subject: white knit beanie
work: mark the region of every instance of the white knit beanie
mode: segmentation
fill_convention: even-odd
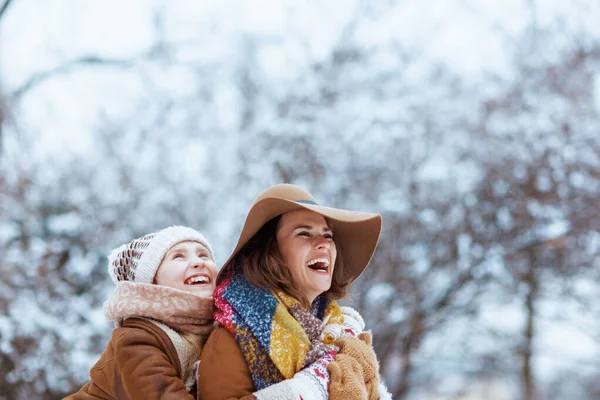
[[[141,283],[153,283],[155,275],[165,254],[175,245],[184,241],[191,241],[198,242],[205,246],[209,251],[214,262],[214,256],[211,248],[206,238],[199,232],[191,228],[182,226],[172,226],[136,239],[113,250],[108,257],[108,272],[113,282],[117,283],[120,281],[129,281]]]

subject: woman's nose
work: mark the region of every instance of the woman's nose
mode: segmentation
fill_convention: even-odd
[[[317,239],[316,248],[321,249],[327,249],[330,247],[331,243],[328,239],[322,236],[319,236]]]

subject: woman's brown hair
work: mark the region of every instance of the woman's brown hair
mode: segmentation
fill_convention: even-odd
[[[246,279],[252,284],[266,290],[282,290],[300,302],[305,308],[310,309],[311,305],[305,295],[301,293],[294,284],[292,274],[281,257],[276,238],[277,228],[281,216],[277,216],[266,223],[260,229],[244,246],[230,262],[231,266],[224,267],[232,267],[237,271],[241,272]],[[337,255],[330,289],[322,294],[332,300],[342,299],[346,295],[347,287],[353,280],[342,281],[341,275],[344,265],[339,246],[336,241]]]

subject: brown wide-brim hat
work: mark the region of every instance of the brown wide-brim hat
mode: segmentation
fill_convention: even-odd
[[[224,273],[230,262],[243,247],[260,229],[265,223],[278,216],[291,211],[303,209],[310,210],[322,215],[326,218],[333,232],[338,252],[342,257],[344,263],[342,277],[344,281],[348,279],[356,279],[366,268],[376,248],[381,230],[382,220],[381,215],[377,214],[338,209],[319,205],[311,194],[305,190],[297,186],[289,184],[278,184],[263,191],[254,201],[249,211],[236,246],[220,273]]]

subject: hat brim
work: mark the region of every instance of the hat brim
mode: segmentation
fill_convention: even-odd
[[[323,206],[315,204],[305,203],[279,198],[269,197],[256,202],[250,210],[235,248],[219,274],[225,273],[231,260],[263,225],[270,220],[285,213],[296,210],[304,209],[316,212],[327,218],[334,235],[338,253],[341,253],[344,265],[342,275],[342,280],[353,280],[360,276],[367,266],[376,248],[381,230],[382,220],[379,214],[351,211]]]

